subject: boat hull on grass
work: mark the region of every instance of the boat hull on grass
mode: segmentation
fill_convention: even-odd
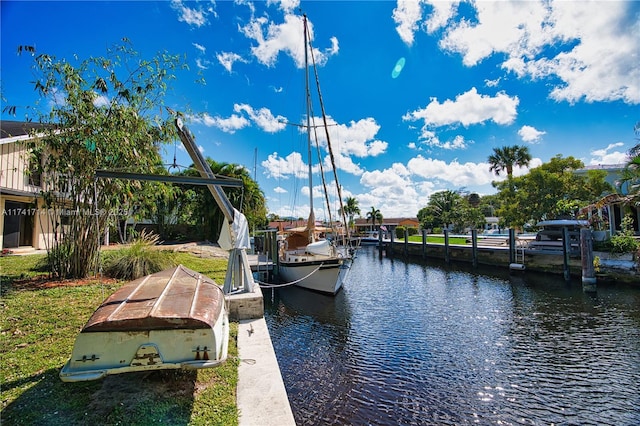
[[[60,377],[65,382],[85,381],[99,379],[108,375],[128,372],[186,368],[208,368],[218,365],[226,360],[228,351],[229,321],[223,293],[219,286],[209,278],[180,265],[175,268],[153,274],[124,285],[102,303],[89,320],[76,339],[70,359],[61,370]]]

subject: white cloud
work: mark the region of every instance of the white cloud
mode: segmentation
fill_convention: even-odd
[[[291,175],[298,178],[303,178],[308,176],[307,167],[302,158],[301,154],[297,152],[293,152],[284,158],[279,157],[277,153],[270,154],[267,159],[262,162],[261,165],[265,170],[265,174],[268,177],[287,179]]]
[[[415,32],[420,29],[419,23],[422,19],[423,10],[431,11],[424,25],[426,28],[427,33],[433,33],[446,25],[456,12],[459,2],[458,0],[450,0],[446,1],[438,0],[397,0],[397,6],[393,12],[392,18],[397,25],[396,30],[404,42],[409,46],[413,45]]]
[[[634,2],[624,1],[483,1],[470,4],[476,11],[475,19],[445,20],[448,24],[439,45],[444,50],[461,54],[464,65],[473,66],[495,54],[505,55],[501,67],[516,74],[519,78],[547,79],[552,82],[550,94],[551,99],[573,103],[583,100],[587,102],[620,100],[630,104],[640,103],[640,69],[637,65],[637,53],[640,49],[640,28],[632,9]],[[427,16],[442,23],[439,10],[433,9]],[[416,22],[421,18],[414,16],[412,20]],[[449,12],[456,13],[453,7]]]
[[[274,4],[279,4],[280,9],[288,13],[292,12],[293,11],[298,8],[300,4],[300,0],[267,0],[267,5]]]
[[[200,53],[205,54],[206,52],[206,47],[197,43],[192,43],[192,44]]]
[[[247,61],[243,59],[240,55],[232,52],[224,52],[216,54],[216,58],[217,58],[219,63],[230,73],[232,72],[233,65],[235,62],[239,62],[246,63]]]
[[[274,192],[279,193],[285,193],[289,192],[285,189],[279,186],[278,186],[274,188]]]
[[[450,150],[459,149],[466,149],[468,145],[463,136],[459,135],[457,135],[453,140],[449,141],[446,142],[440,145],[441,148]]]
[[[276,24],[263,17],[254,18],[245,26],[240,28],[241,33],[258,43],[250,49],[252,53],[260,63],[269,66],[275,65],[279,54],[283,52],[291,57],[298,68],[304,68],[304,47],[302,42],[303,28],[303,22],[302,17],[286,13],[283,24]],[[312,51],[317,65],[324,65],[328,58],[338,53],[339,47],[337,38],[331,37],[331,47],[321,50],[315,47]],[[309,20],[308,25],[311,42],[314,38],[313,25]]]
[[[609,144],[606,148],[593,150],[589,154],[593,157],[589,162],[590,165],[603,165],[622,164],[628,162],[628,156],[626,152],[616,151],[609,152],[612,150],[624,146],[624,143],[620,142],[617,143]]]
[[[466,127],[473,124],[479,124],[489,120],[501,125],[511,124],[516,118],[519,101],[517,96],[511,97],[500,91],[495,97],[485,95],[479,95],[475,87],[466,92],[457,96],[455,100],[447,100],[441,103],[435,98],[424,108],[413,111],[402,117],[404,121],[416,121],[423,120],[421,139],[426,140],[431,146],[443,146],[447,143],[441,143],[432,129],[437,127],[461,124]],[[450,147],[455,146],[449,143]]]
[[[202,118],[194,118],[194,122],[200,122],[210,127],[216,127],[227,133],[231,133],[232,135],[236,131],[250,125],[250,122],[246,118],[236,114],[234,114],[227,118],[213,117],[205,113]]]
[[[201,27],[207,23],[206,15],[209,13],[200,9],[196,9],[190,8],[184,5],[182,0],[171,0],[171,7],[179,12],[178,20],[197,27]]]
[[[524,142],[535,143],[539,141],[542,136],[547,133],[544,131],[540,131],[531,126],[525,125],[518,130],[518,134]]]
[[[200,58],[199,58],[197,59],[196,60],[196,65],[198,68],[199,69],[203,70],[208,69],[209,62]]]
[[[347,124],[338,124],[332,117],[328,116],[327,120],[329,136],[331,140],[333,150],[338,153],[345,155],[354,155],[361,158],[368,157],[374,157],[386,152],[389,143],[375,139],[375,137],[380,129],[380,125],[371,117],[355,121],[351,121]],[[318,131],[318,140],[321,146],[327,146],[326,136],[324,131]],[[318,124],[322,122],[322,118],[316,116],[312,121]]]
[[[269,109],[265,108],[255,109],[249,105],[245,104],[234,104],[234,112],[245,112],[253,122],[261,129],[269,133],[275,133],[282,130],[286,127],[286,118],[282,116],[274,116]]]
[[[363,172],[359,165],[354,163],[351,157],[345,156],[338,153],[337,156],[334,152],[334,158],[335,166],[337,170],[341,170],[353,175],[360,176]],[[326,155],[323,164],[325,170],[329,172],[332,170],[331,160],[329,155]]]
[[[236,131],[249,126],[253,123],[262,130],[269,133],[274,133],[283,130],[286,126],[285,117],[281,116],[274,116],[269,109],[265,108],[255,109],[247,104],[234,104],[234,114],[226,118],[217,116],[215,117],[205,114],[201,117],[194,117],[194,121],[204,124],[210,127],[216,127],[225,132],[233,134]]]
[[[490,184],[495,178],[489,170],[489,165],[485,163],[474,163],[470,162],[464,163],[459,163],[456,159],[449,163],[441,160],[430,158],[425,158],[420,155],[407,162],[407,167],[413,176],[424,179],[434,180],[449,183],[456,187],[461,187],[473,185],[481,185]]]
[[[501,77],[493,80],[485,79],[484,81],[486,86],[489,87],[497,87],[499,84],[501,80]]]
[[[365,187],[370,188],[366,194],[360,194],[356,196],[359,202],[363,217],[372,206],[378,209],[387,217],[402,217],[415,216],[420,208],[424,207],[428,200],[428,193],[418,191],[418,186],[414,184],[411,180],[404,165],[398,163],[393,165],[391,168],[380,171],[365,172],[360,179],[360,183]]]
[[[393,20],[397,25],[396,30],[400,36],[400,37],[407,45],[412,46],[414,39],[414,34],[419,28],[418,22],[421,20],[422,12],[421,2],[413,0],[398,0],[397,6],[393,11]]]

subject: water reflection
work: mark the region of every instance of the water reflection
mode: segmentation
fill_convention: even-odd
[[[530,274],[479,275],[473,270],[407,263],[399,260],[380,259],[372,249],[361,250],[342,292],[334,298],[292,288],[265,292],[267,320],[297,424],[411,425],[436,424],[640,424],[640,289],[601,287],[596,295],[583,294],[579,283],[568,284],[561,280]]]

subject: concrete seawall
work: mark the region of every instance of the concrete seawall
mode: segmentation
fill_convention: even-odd
[[[444,261],[448,258],[450,262],[456,262],[473,263],[473,246],[467,245],[449,244],[448,249],[444,244],[434,243],[426,243],[423,248],[423,242],[383,241],[383,249],[386,256],[398,258],[406,257],[425,260],[434,259]],[[533,271],[563,275],[563,268],[564,264],[562,252],[516,248],[517,263],[524,264],[524,271]],[[640,285],[640,274],[634,261],[630,260],[609,261],[605,259],[600,266],[600,272],[596,275],[599,281],[623,282]],[[509,246],[499,247],[488,247],[478,246],[476,262],[480,265],[492,266],[509,269],[511,255]],[[582,272],[581,260],[579,256],[570,256],[568,264],[571,276],[580,279]],[[594,252],[594,255],[609,258],[604,253]]]

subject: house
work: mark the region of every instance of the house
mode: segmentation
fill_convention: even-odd
[[[30,133],[44,127],[44,124],[2,120],[0,124],[0,209],[2,216],[0,223],[0,250],[22,248],[45,249],[53,236],[52,219],[47,210],[43,207],[44,203],[41,195],[42,187],[42,181],[41,176],[34,172],[26,143],[30,138]]]
[[[581,213],[586,215],[592,223],[597,224],[594,228],[601,227],[603,231],[608,231],[612,236],[617,231],[621,230],[621,223],[622,219],[626,213],[630,213],[634,219],[633,226],[635,235],[640,235],[640,209],[636,206],[625,201],[625,196],[628,195],[628,182],[621,186],[620,181],[625,164],[618,164],[614,165],[591,165],[575,171],[576,174],[585,176],[589,170],[604,170],[607,174],[605,180],[615,188],[616,192],[606,195],[597,203],[582,209]]]
[[[376,228],[379,227],[383,230],[389,232],[393,232],[397,226],[401,226],[408,228],[420,229],[420,223],[417,218],[383,218],[382,224],[376,223]],[[372,230],[373,224],[371,221],[364,218],[356,218],[354,221],[355,234],[363,233],[368,230]]]

